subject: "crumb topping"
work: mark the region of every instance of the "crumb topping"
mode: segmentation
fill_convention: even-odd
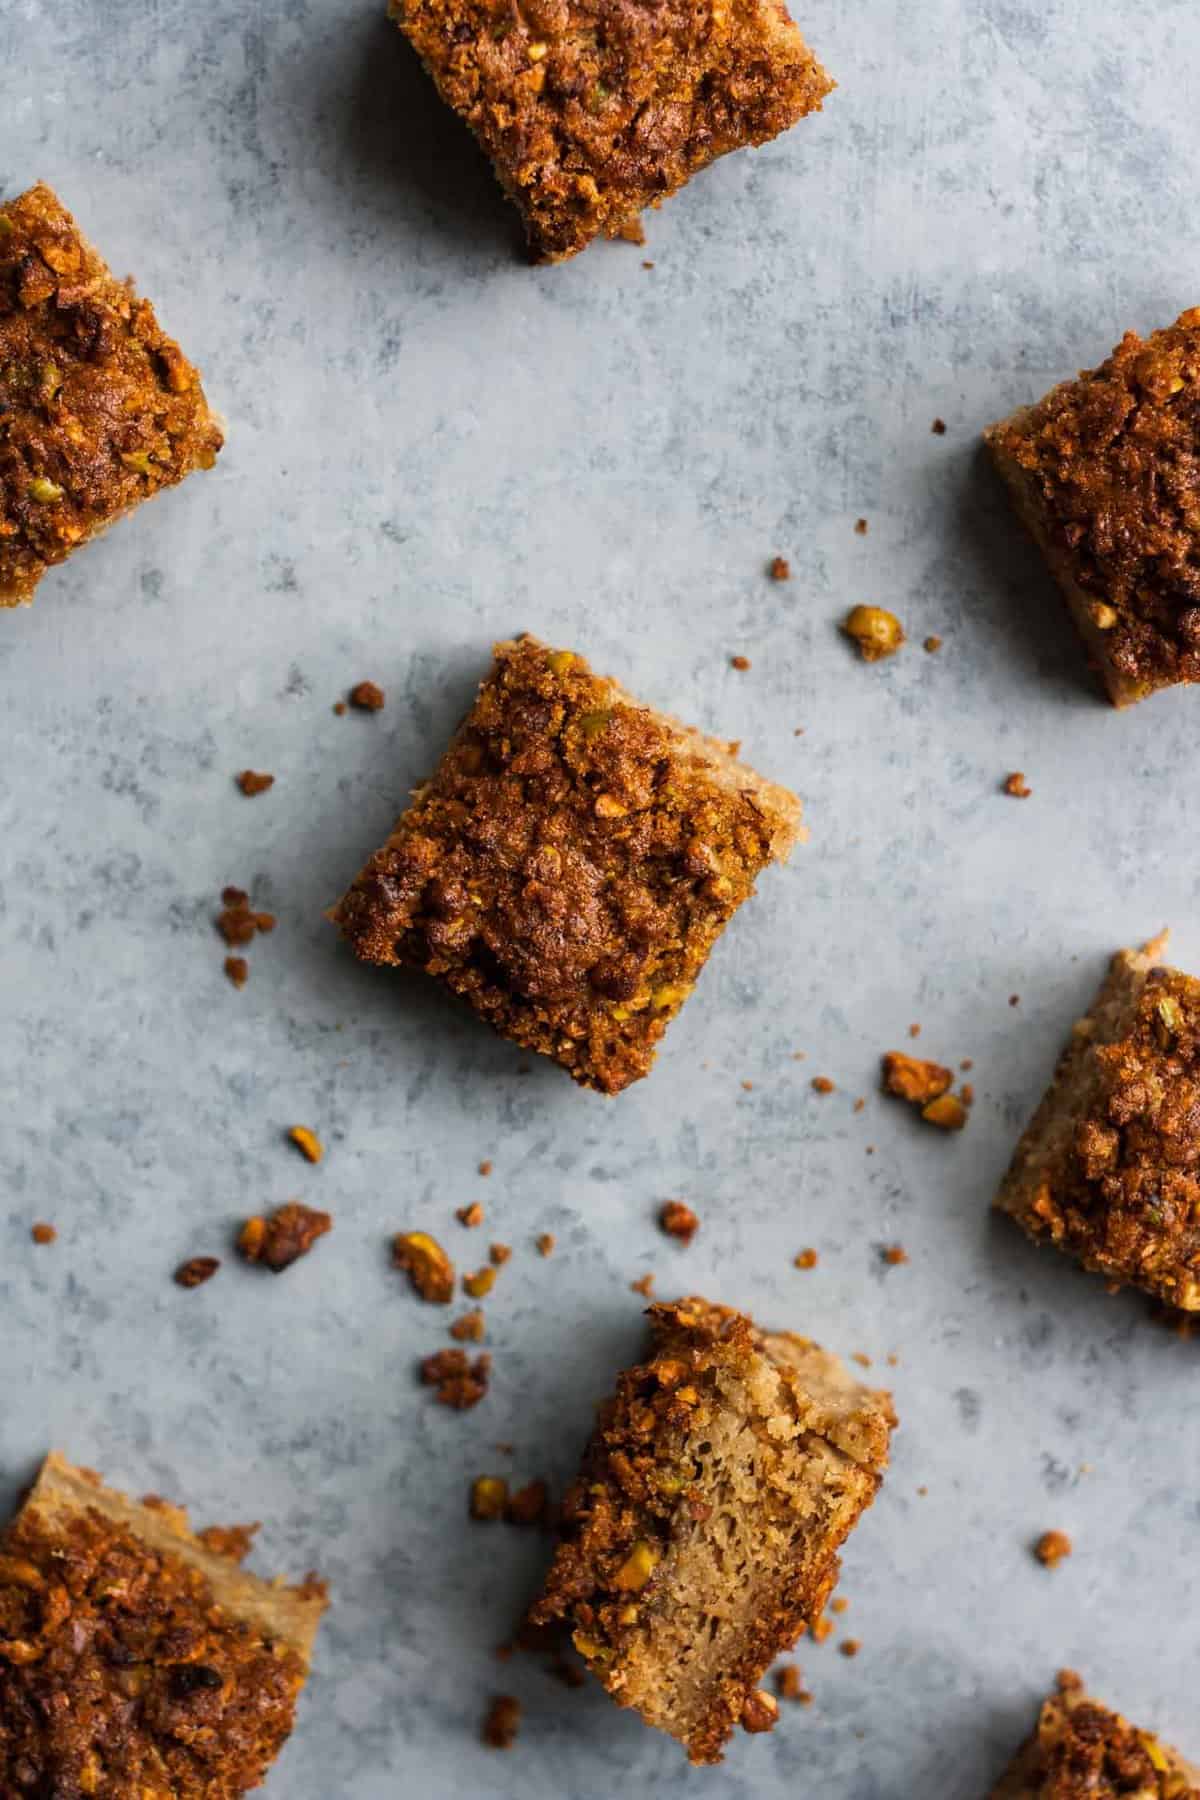
[[[1200,1790],[1192,1784],[1182,1763],[1151,1734],[1136,1729],[1123,1718],[1085,1697],[1078,1677],[1067,1671],[1059,1678],[1059,1694],[1045,1702],[1022,1772],[1026,1784],[1022,1791],[1039,1800],[1197,1800]]]

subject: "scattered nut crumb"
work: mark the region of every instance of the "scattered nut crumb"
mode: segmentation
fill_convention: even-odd
[[[941,649],[943,641],[941,637],[937,635],[929,635],[924,639],[923,646],[924,651],[929,654],[935,654]]]
[[[931,429],[934,435],[942,436],[946,434],[947,428],[946,423],[940,418],[935,418],[932,424]]]
[[[890,1266],[900,1266],[908,1263],[910,1259],[907,1253],[902,1246],[897,1244],[885,1248],[882,1253],[884,1262]]]
[[[777,1722],[779,1714],[778,1700],[764,1690],[755,1690],[746,1698],[741,1715],[741,1723],[744,1730],[753,1735],[770,1731]]]
[[[485,1322],[482,1310],[475,1308],[459,1317],[449,1328],[450,1335],[458,1341],[480,1342],[484,1338]]]
[[[484,1220],[484,1210],[480,1202],[474,1202],[467,1206],[456,1209],[455,1216],[462,1225],[467,1228],[477,1228]]]
[[[733,669],[740,672],[745,672],[750,670],[752,666],[750,661],[745,655],[739,654],[730,656],[730,664]]]
[[[1008,775],[1003,784],[1003,792],[1013,797],[1024,798],[1031,797],[1033,791],[1027,784],[1024,773],[1019,770]]]
[[[777,1670],[775,1678],[777,1691],[781,1698],[793,1702],[804,1703],[812,1697],[804,1690],[802,1672],[797,1664],[787,1664]]]
[[[840,1654],[848,1658],[854,1658],[859,1654],[861,1647],[860,1640],[849,1638],[842,1641],[839,1645]]]
[[[1044,1532],[1034,1547],[1035,1558],[1045,1567],[1052,1569],[1073,1553],[1073,1545],[1071,1539],[1063,1532],[1056,1530]]]
[[[959,1096],[964,1106],[969,1108],[974,1104],[975,1096],[975,1090],[973,1084],[969,1083],[963,1083],[960,1088]]]
[[[393,1264],[408,1274],[414,1288],[423,1300],[438,1304],[448,1304],[454,1295],[455,1267],[438,1242],[430,1234],[419,1232],[399,1233],[393,1241]]]
[[[211,1279],[220,1268],[220,1259],[209,1256],[201,1256],[187,1260],[176,1269],[174,1279],[179,1286],[190,1289],[197,1287]]]
[[[753,1091],[754,1085],[753,1081],[746,1079],[742,1079],[741,1086],[744,1091],[749,1092]]]
[[[332,711],[337,716],[344,716],[348,710],[346,702],[339,701],[333,704]]]
[[[503,1518],[508,1502],[508,1485],[506,1480],[500,1477],[480,1476],[472,1482],[469,1501],[469,1516],[478,1521],[496,1521]]]
[[[462,1287],[469,1297],[476,1300],[484,1298],[491,1291],[496,1279],[496,1267],[485,1265],[472,1274],[463,1275]]]
[[[652,260],[643,260],[641,264],[642,269],[647,271],[655,269],[655,262]]]
[[[655,1276],[651,1273],[647,1273],[630,1284],[631,1291],[648,1299],[653,1297],[654,1292]]]
[[[815,1248],[806,1248],[796,1255],[793,1261],[793,1266],[801,1270],[811,1270],[817,1266],[819,1260],[818,1253]]]
[[[311,1208],[297,1201],[287,1203],[268,1216],[252,1217],[245,1222],[239,1234],[237,1248],[246,1261],[261,1262],[275,1273],[281,1272],[308,1253],[317,1239],[331,1231],[333,1222],[330,1213]]]
[[[813,1090],[822,1095],[827,1095],[835,1091],[835,1083],[826,1076],[818,1076],[811,1079],[811,1086]]]
[[[845,1597],[840,1595],[833,1598],[829,1604],[829,1610],[835,1614],[840,1615],[844,1614],[848,1610],[849,1604],[849,1600]]]
[[[348,697],[350,705],[360,710],[376,712],[385,706],[385,695],[382,689],[370,680],[358,682],[350,691]]]
[[[510,1259],[512,1254],[511,1247],[504,1243],[496,1242],[490,1245],[489,1252],[490,1259],[494,1267],[501,1267]]]
[[[856,1098],[853,1104],[852,1111],[857,1114],[862,1112],[866,1106],[866,1098],[861,1096]]]
[[[482,1177],[486,1178],[490,1176],[493,1170],[493,1163],[490,1159],[486,1159],[478,1164],[478,1174]]]
[[[536,1247],[540,1255],[544,1258],[550,1257],[555,1249],[556,1241],[554,1234],[548,1233],[541,1233],[536,1240]]]
[[[505,1515],[508,1522],[519,1527],[533,1527],[542,1521],[547,1511],[549,1492],[546,1482],[537,1477],[512,1494],[506,1506]]]
[[[823,1615],[811,1624],[810,1629],[812,1637],[816,1643],[824,1643],[834,1630],[833,1622],[827,1617]]]
[[[31,1236],[34,1243],[42,1246],[49,1245],[55,1242],[58,1236],[57,1229],[51,1224],[39,1221],[33,1224],[31,1231]]]
[[[641,246],[646,242],[644,227],[639,217],[635,216],[628,219],[618,227],[618,236],[624,241],[634,245]],[[541,46],[544,52],[545,46]]]
[[[886,1052],[881,1059],[883,1087],[886,1092],[915,1105],[924,1106],[947,1092],[953,1084],[953,1071],[932,1061],[915,1058],[901,1052]]]
[[[289,1139],[309,1162],[315,1164],[322,1160],[325,1148],[312,1130],[306,1127],[298,1125],[290,1128],[287,1134]]]
[[[274,785],[275,777],[271,774],[257,772],[247,769],[238,774],[236,781],[242,793],[248,797],[255,797],[268,791]]]
[[[856,520],[854,528],[855,533],[859,535],[867,535],[869,528],[868,521],[865,517],[861,517]]]
[[[778,582],[787,582],[791,576],[790,563],[784,557],[777,555],[770,562],[768,572],[771,579]]]
[[[850,1359],[863,1368],[867,1368],[871,1367],[871,1358],[863,1352],[853,1352]]]
[[[1016,994],[1010,995],[1008,1003],[1010,1007],[1017,1007],[1020,1002],[1020,997]]]
[[[972,1058],[968,1057],[961,1060],[959,1067],[962,1072],[968,1072],[973,1069],[974,1063]]]
[[[224,972],[232,984],[238,989],[244,987],[248,978],[249,966],[247,960],[240,956],[229,956],[224,959]]]
[[[922,1109],[922,1120],[942,1130],[951,1132],[962,1130],[967,1122],[967,1110],[959,1098],[947,1093],[932,1101]]]
[[[222,890],[223,909],[216,919],[217,928],[231,947],[238,947],[250,943],[257,932],[270,932],[277,922],[272,914],[255,912],[250,908],[248,893],[231,885]]]
[[[485,1745],[494,1749],[506,1750],[511,1748],[519,1732],[522,1710],[520,1702],[511,1695],[501,1695],[493,1698],[482,1728],[482,1740]]]
[[[875,606],[859,605],[851,610],[842,624],[841,630],[856,643],[862,659],[871,662],[889,657],[897,652],[907,640],[899,619],[889,611]]]
[[[908,1033],[911,1039],[919,1038],[922,1028],[919,1022],[912,1022],[908,1028]]]
[[[674,1237],[686,1246],[691,1242],[699,1228],[701,1222],[695,1212],[684,1202],[677,1200],[671,1200],[664,1203],[660,1210],[659,1219],[660,1227],[666,1234]]]
[[[483,1352],[472,1361],[464,1350],[455,1348],[440,1350],[423,1359],[420,1365],[420,1378],[423,1384],[436,1388],[435,1401],[456,1410],[467,1410],[474,1407],[486,1394],[491,1368],[491,1356]]]

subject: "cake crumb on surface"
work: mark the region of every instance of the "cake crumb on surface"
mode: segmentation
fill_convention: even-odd
[[[275,783],[275,777],[271,774],[245,769],[236,776],[237,785],[246,797],[255,797],[269,791]]]
[[[816,1267],[819,1261],[818,1253],[815,1248],[806,1248],[797,1254],[793,1260],[793,1266],[801,1270],[810,1270]]]
[[[791,576],[790,564],[786,558],[776,555],[770,562],[768,572],[772,580],[779,582],[787,582]]]
[[[488,1748],[506,1750],[511,1748],[519,1733],[522,1711],[520,1702],[512,1695],[499,1695],[492,1700],[482,1728],[482,1740]]]
[[[51,1224],[39,1221],[34,1223],[31,1229],[31,1236],[34,1243],[43,1246],[49,1245],[55,1242],[58,1236],[57,1229]]]
[[[232,985],[239,989],[245,986],[248,979],[249,967],[247,958],[232,955],[225,958],[223,967],[226,975]]]
[[[1016,771],[1009,774],[1005,779],[1003,785],[1003,792],[1012,797],[1027,798],[1032,796],[1033,790],[1028,786],[1024,773],[1020,771]]]
[[[1034,1547],[1034,1556],[1043,1566],[1052,1569],[1073,1553],[1073,1544],[1068,1535],[1058,1530],[1051,1530],[1041,1534]]]
[[[288,1139],[308,1162],[317,1165],[324,1157],[324,1147],[321,1141],[310,1128],[300,1125],[290,1127],[287,1133]]]
[[[365,680],[356,684],[348,693],[349,704],[360,711],[376,712],[383,709],[386,703],[386,697],[383,690],[373,681]]]
[[[456,1209],[455,1216],[463,1227],[470,1229],[476,1228],[481,1225],[484,1219],[484,1210],[482,1204],[477,1201],[465,1206]]]
[[[275,1273],[281,1272],[309,1253],[317,1239],[331,1232],[333,1223],[331,1214],[292,1200],[268,1215],[252,1217],[244,1223],[238,1236],[237,1247],[244,1260],[261,1263]]]
[[[435,1389],[435,1401],[452,1409],[462,1411],[472,1409],[486,1395],[491,1369],[491,1356],[483,1352],[471,1360],[465,1351],[456,1348],[439,1350],[424,1358],[420,1365],[420,1378],[422,1383]]]
[[[694,1211],[684,1202],[677,1200],[669,1200],[660,1208],[659,1223],[664,1233],[677,1239],[685,1246],[691,1242],[700,1226],[700,1220]]]
[[[187,1260],[177,1268],[174,1274],[174,1281],[182,1287],[190,1289],[200,1286],[212,1278],[220,1267],[220,1259],[210,1256],[199,1256]]]

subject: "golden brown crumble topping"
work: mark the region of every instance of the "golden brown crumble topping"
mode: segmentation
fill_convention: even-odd
[[[782,4],[770,0],[735,0],[701,9],[678,0],[530,0],[520,9],[502,0],[391,0],[391,14],[423,60],[442,96],[478,137],[504,189],[522,213],[532,255],[551,262],[576,254],[598,235],[627,236],[643,208],[657,204],[717,157],[742,146],[767,142],[819,106],[833,85],[812,55]]]
[[[48,186],[40,184],[0,207],[0,606],[28,603],[45,571],[121,515],[198,468],[211,467],[222,444],[222,434],[209,410],[196,371],[158,325],[152,306],[112,276]]]
[[[580,1083],[614,1094],[649,1071],[656,1044],[692,989],[714,943],[769,862],[786,855],[799,833],[799,805],[793,796],[731,759],[727,748],[637,704],[614,682],[595,676],[579,656],[526,639],[497,645],[495,667],[441,763],[332,915],[360,956],[372,961],[421,967],[464,997],[501,1034],[555,1059]]]
[[[1151,1733],[1138,1730],[1117,1714],[1087,1698],[1079,1677],[1069,1670],[1060,1673],[1057,1693],[1044,1703],[1036,1730],[992,1800],[1200,1800],[1200,1778],[1167,1746]]]

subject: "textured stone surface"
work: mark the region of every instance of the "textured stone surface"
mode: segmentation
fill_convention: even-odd
[[[1198,971],[1194,693],[1170,694],[1119,718],[1092,696],[1064,615],[975,448],[983,425],[1200,297],[1190,206],[1199,143],[1200,33],[1191,4],[996,0],[816,4],[799,21],[842,85],[823,113],[768,150],[727,160],[649,221],[648,247],[600,246],[569,266],[533,273],[514,258],[515,225],[476,154],[371,4],[18,1],[0,10],[5,183],[51,180],[118,271],[132,269],[204,375],[230,430],[219,468],[149,507],[44,584],[34,610],[0,621],[5,744],[0,794],[0,1501],[8,1503],[50,1442],[130,1487],[188,1496],[201,1518],[264,1518],[262,1566],[320,1564],[335,1592],[312,1687],[269,1794],[599,1800],[617,1790],[775,1800],[809,1786],[839,1800],[974,1800],[1006,1759],[1060,1662],[1195,1754],[1197,1354],[987,1213],[1005,1159],[1111,949],[1172,922],[1178,963]],[[437,753],[497,635],[524,627],[579,647],[651,700],[745,742],[754,762],[804,795],[813,837],[730,929],[648,1082],[610,1104],[521,1059],[429,988],[353,965],[321,918]],[[844,1583],[860,1657],[800,1646],[815,1698],[706,1779],[602,1696],[490,1658],[542,1565],[537,1537],[466,1522],[467,1480],[482,1471],[566,1477],[598,1396],[639,1341],[635,1277],[652,1268],[664,1294],[695,1286],[893,1369],[902,1426],[889,1485],[851,1544]],[[386,1260],[390,1232],[430,1227],[473,1269],[493,1236],[515,1246],[487,1305],[496,1378],[476,1412],[450,1416],[413,1383],[414,1359],[448,1340]],[[235,1220],[294,1195],[334,1212],[335,1232],[278,1279],[232,1260],[195,1293],[169,1280],[183,1257],[224,1251]],[[927,1055],[974,1058],[978,1104],[965,1136],[947,1141],[873,1093],[879,1050],[906,1046],[910,1020]],[[280,914],[235,993],[210,918],[228,881]],[[834,628],[858,599],[894,607],[911,641],[891,664],[862,666]],[[518,1692],[526,1726],[508,1758],[476,1742],[488,1695]],[[656,1231],[657,1205],[679,1194],[704,1221],[686,1252]],[[363,676],[388,690],[382,714],[333,717],[331,702]],[[1071,1532],[1077,1554],[1051,1576],[1027,1547],[1048,1526]],[[329,1146],[313,1169],[282,1138],[303,1121]],[[245,801],[232,780],[247,765],[277,775],[270,794]],[[481,1198],[483,1231],[462,1232],[451,1210]],[[1032,800],[997,792],[1011,769],[1027,772]],[[897,1241],[912,1262],[884,1272],[877,1247]],[[790,585],[765,578],[774,552],[791,558]],[[29,1242],[34,1218],[58,1225],[57,1245]]]

